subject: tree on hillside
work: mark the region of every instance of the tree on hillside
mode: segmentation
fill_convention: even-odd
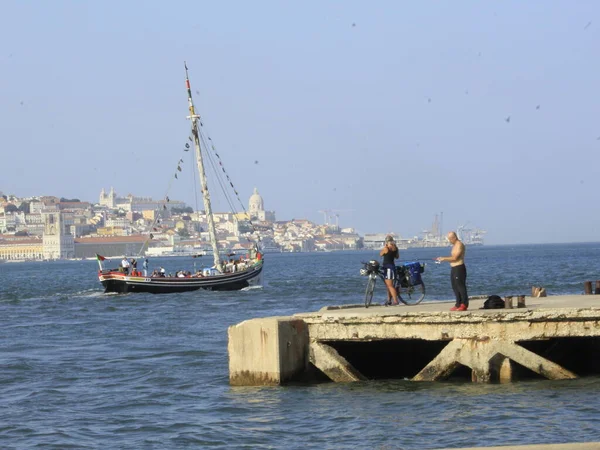
[[[25,213],[26,214],[30,214],[30,203],[28,202],[24,202],[19,206],[18,210]]]
[[[6,213],[11,212],[13,213],[19,211],[19,209],[13,204],[8,204],[8,205],[4,207],[4,209]]]

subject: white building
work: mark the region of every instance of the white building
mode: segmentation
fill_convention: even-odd
[[[111,187],[108,195],[102,188],[99,199],[99,205],[112,209],[123,209],[124,211],[135,212],[141,212],[147,210],[165,210],[169,211],[174,208],[182,209],[186,207],[185,203],[180,201],[167,199],[167,201],[163,200],[153,200],[152,198],[144,197],[136,197],[130,194],[126,197],[118,197],[113,187]]]
[[[254,191],[252,195],[249,200],[248,214],[252,220],[275,222],[275,213],[272,211],[265,211],[264,207],[264,203],[262,198],[258,192],[257,188],[254,188]]]
[[[75,254],[74,238],[67,230],[63,222],[62,213],[57,209],[47,209],[43,211],[45,227],[42,239],[43,241],[43,247],[44,259],[60,259],[73,258]]]

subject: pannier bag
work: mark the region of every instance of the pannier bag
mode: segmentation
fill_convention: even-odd
[[[404,267],[409,271],[410,280],[412,285],[417,285],[422,284],[422,280],[421,275],[424,271],[424,264],[417,262],[410,262],[408,263],[404,263]]]
[[[410,278],[410,274],[408,273],[408,269],[407,267],[403,265],[398,265],[400,266],[396,266],[396,277],[399,281],[401,287],[406,288],[409,286],[408,282]]]

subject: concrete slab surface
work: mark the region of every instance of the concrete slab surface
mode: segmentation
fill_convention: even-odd
[[[332,318],[382,316],[399,316],[421,314],[426,315],[438,313],[449,313],[460,316],[474,315],[521,314],[527,311],[546,310],[554,309],[559,310],[567,309],[573,311],[584,309],[600,310],[600,295],[561,295],[537,298],[531,297],[525,297],[526,308],[516,308],[517,298],[513,296],[514,309],[482,309],[485,299],[479,298],[470,300],[469,310],[463,312],[449,311],[454,304],[454,300],[440,301],[424,301],[418,305],[381,306],[377,305],[365,308],[364,304],[360,304],[333,306],[327,306],[316,312],[294,314],[303,318],[317,317]]]

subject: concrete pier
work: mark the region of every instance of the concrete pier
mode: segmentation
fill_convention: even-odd
[[[228,345],[230,380],[230,385],[277,385],[298,377],[308,370],[308,330],[306,325],[302,320],[289,317],[274,317],[247,321],[228,328]]]
[[[509,382],[525,378],[570,379],[600,372],[600,296],[574,296],[526,297],[522,308],[487,310],[481,309],[484,300],[471,300],[469,311],[450,312],[453,302],[429,302],[415,306],[371,307],[367,309],[360,305],[325,307],[318,312],[297,314],[293,316],[249,320],[229,328],[229,342],[230,384],[235,385],[281,384],[300,379],[325,378],[339,383],[384,378],[398,378],[419,381],[437,381],[455,377],[480,382]]]

